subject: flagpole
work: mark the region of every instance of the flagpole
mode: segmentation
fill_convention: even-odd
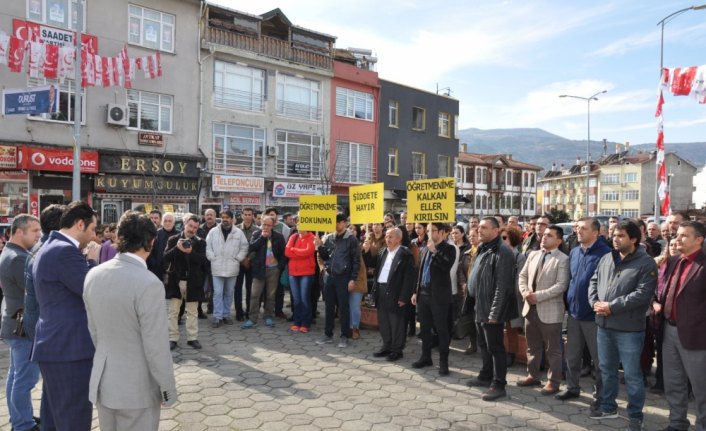
[[[72,200],[77,201],[81,199],[80,180],[81,182],[81,165],[80,161],[81,147],[81,126],[82,98],[81,65],[82,51],[83,11],[82,0],[76,2],[77,12],[76,39],[76,45],[74,87],[74,103],[73,107],[74,115],[74,131],[73,156]]]

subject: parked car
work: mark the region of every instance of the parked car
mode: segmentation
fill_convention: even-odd
[[[568,237],[573,231],[573,227],[574,223],[571,222],[567,223],[557,223],[556,226],[560,227],[563,231],[563,239],[565,242]]]

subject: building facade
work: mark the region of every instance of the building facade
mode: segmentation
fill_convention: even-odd
[[[543,169],[538,166],[514,160],[512,155],[498,155],[467,153],[465,144],[461,144],[461,151],[458,156],[456,168],[457,198],[457,213],[467,216],[471,215],[480,216],[499,214],[507,216],[513,215],[525,219],[536,214],[537,204],[537,175]]]
[[[322,194],[329,173],[328,155],[331,150],[330,139],[331,83],[334,73],[333,59],[335,37],[296,26],[278,9],[256,16],[207,3],[201,21],[201,55],[199,59],[198,80],[203,83],[199,99],[199,148],[209,159],[209,172],[201,207],[229,207],[237,211],[245,206],[263,210],[266,206],[276,206],[286,210],[297,210],[299,194]]]
[[[51,86],[57,91],[58,112],[33,115],[9,115],[4,118],[0,137],[2,153],[14,152],[15,162],[3,159],[0,181],[4,205],[0,205],[2,217],[11,217],[19,212],[37,213],[50,203],[64,203],[71,200],[74,105],[77,91],[82,93],[81,141],[81,195],[99,211],[102,222],[114,222],[124,210],[135,208],[149,209],[155,206],[181,213],[197,209],[200,172],[198,168],[205,160],[195,144],[198,134],[194,119],[198,111],[194,102],[198,93],[197,66],[197,39],[200,2],[195,0],[145,0],[138,3],[98,0],[85,3],[83,12],[84,51],[109,60],[118,58],[123,50],[134,74],[127,73],[132,85],[122,83],[77,85],[71,72],[65,79],[47,78],[44,73],[31,70],[31,62],[26,60],[19,74],[12,72],[5,66],[0,66],[0,79],[6,89]],[[55,2],[47,0],[21,0],[3,3],[3,13],[0,17],[0,30],[32,43],[32,49],[55,45],[73,46],[79,13],[76,2]],[[179,186],[165,169],[178,169],[177,159],[190,167],[181,173]],[[119,158],[110,160],[108,171],[101,164],[111,153]],[[146,63],[156,58],[152,75],[148,76]],[[133,70],[141,58],[141,70]],[[157,76],[157,67],[161,65],[162,76]]]
[[[706,166],[700,169],[693,179],[693,198],[694,208],[704,210],[706,209]]]
[[[585,216],[592,216],[597,214],[598,204],[598,165],[591,162],[590,166],[578,159],[576,163],[568,168],[563,165],[558,166],[554,165],[538,182],[538,186],[542,191],[541,208],[540,213],[548,213],[551,209],[564,210],[572,219],[577,220]],[[586,211],[586,198],[588,193],[588,211]],[[588,177],[588,192],[586,185]]]
[[[385,210],[397,212],[405,210],[406,188],[406,181],[431,178],[454,177],[455,159],[458,155],[459,144],[457,131],[458,125],[459,104],[458,100],[442,94],[433,93],[380,79],[380,108],[378,174],[378,180],[385,183]]]
[[[380,121],[379,108],[380,88],[377,74],[374,70],[374,62],[370,61],[371,52],[363,50],[345,50],[337,49],[333,68],[334,74],[332,83],[331,102],[330,120],[331,128],[330,136],[331,144],[328,171],[331,175],[331,193],[339,195],[339,204],[348,207],[348,190],[350,186],[377,182],[378,141],[377,136]]]

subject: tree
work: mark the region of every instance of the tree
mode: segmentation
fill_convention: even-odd
[[[566,211],[557,209],[552,207],[547,214],[547,215],[554,224],[558,223],[562,223],[569,222],[571,219],[570,215]]]

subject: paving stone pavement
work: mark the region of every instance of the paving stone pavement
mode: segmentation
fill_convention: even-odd
[[[348,348],[340,349],[335,344],[321,346],[314,344],[323,334],[323,314],[309,334],[290,333],[288,323],[278,318],[274,329],[259,325],[255,329],[243,330],[239,324],[212,329],[206,320],[200,320],[200,340],[204,349],[198,352],[187,345],[183,337],[173,355],[180,402],[172,408],[163,409],[159,429],[165,431],[221,431],[258,429],[280,431],[332,429],[351,430],[529,430],[606,430],[623,429],[627,426],[625,392],[622,386],[619,402],[620,419],[597,421],[588,418],[589,395],[584,393],[580,399],[564,402],[540,395],[538,388],[518,388],[514,383],[527,374],[523,365],[515,365],[508,370],[508,397],[498,402],[485,402],[480,399],[481,390],[465,387],[465,381],[477,373],[481,362],[478,354],[463,355],[464,341],[453,340],[450,361],[451,375],[439,378],[436,366],[414,371],[410,365],[420,354],[421,344],[416,337],[410,338],[404,358],[394,364],[371,356],[379,347],[379,336],[375,331],[361,330],[361,339],[351,342]],[[648,393],[645,408],[645,430],[655,430],[667,427],[668,407],[663,397]],[[9,429],[5,392],[0,390],[0,429]],[[0,342],[0,375],[5,379],[8,363],[8,347]],[[40,383],[33,394],[36,413],[39,407]],[[94,411],[94,429],[98,429],[98,421]],[[694,421],[692,403],[689,420]]]

